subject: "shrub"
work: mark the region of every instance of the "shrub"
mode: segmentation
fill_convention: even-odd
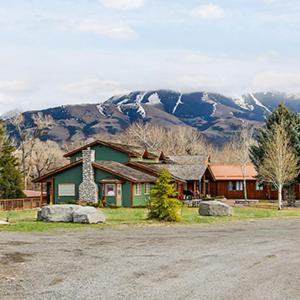
[[[148,206],[149,211],[148,218],[152,219],[156,219],[160,220],[173,222],[180,221],[181,217],[181,209],[182,205],[180,201],[176,198],[177,194],[172,183],[172,176],[168,170],[162,170],[156,183],[152,188]]]

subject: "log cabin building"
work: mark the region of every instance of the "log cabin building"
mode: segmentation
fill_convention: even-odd
[[[255,169],[254,165],[250,164],[246,166],[245,172],[243,177],[242,169],[241,165],[219,164],[212,164],[208,166],[208,170],[211,170],[208,174],[210,180],[209,183],[209,194],[213,197],[219,196],[223,196],[228,199],[244,199],[244,177],[246,182],[247,199],[266,200],[272,200],[277,199],[277,191],[268,184],[264,184],[260,182],[257,178],[257,173]],[[297,196],[300,196],[299,192]],[[295,185],[295,189],[297,188]]]

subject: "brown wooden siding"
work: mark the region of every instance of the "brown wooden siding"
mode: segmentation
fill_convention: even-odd
[[[276,190],[272,189],[270,185],[264,185],[263,191],[256,191],[256,180],[248,180],[246,184],[247,186],[247,195],[248,199],[267,200],[275,200],[278,198],[278,194]],[[223,196],[229,199],[244,199],[244,191],[229,191],[229,181],[211,181],[210,184],[210,188],[211,196],[215,197],[218,196]],[[300,199],[300,184],[294,184],[294,188],[296,199]]]

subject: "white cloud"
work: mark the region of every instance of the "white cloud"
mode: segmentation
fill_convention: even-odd
[[[102,4],[107,7],[112,9],[123,10],[127,10],[138,9],[144,6],[145,2],[145,0],[101,0]]]
[[[30,87],[27,82],[19,80],[0,80],[0,94],[17,94],[26,92],[30,90]]]
[[[253,80],[253,88],[256,90],[270,90],[287,91],[292,92],[299,93],[300,89],[299,90],[300,84],[300,73],[296,72],[269,71],[265,71],[256,74]]]
[[[115,94],[118,94],[124,92],[119,86],[119,84],[115,81],[111,80],[89,79],[85,79],[83,80],[66,84],[62,89],[63,93],[71,95],[79,99],[93,99],[95,100],[101,98],[107,98]]]
[[[194,9],[191,13],[193,17],[210,20],[216,20],[221,19],[225,17],[225,12],[223,8],[217,5],[211,4],[207,4],[194,8]]]
[[[120,22],[116,24],[113,24],[103,23],[96,20],[91,19],[87,19],[87,20],[80,21],[73,25],[75,26],[72,28],[80,32],[92,33],[98,35],[104,36],[109,38],[114,39],[126,40],[134,38],[136,35],[135,31],[128,25],[124,23]]]
[[[0,114],[7,111],[11,110],[11,108],[16,108],[16,107],[20,109],[22,108],[22,101],[25,95],[26,95],[33,90],[30,84],[25,81],[19,80],[0,80]]]

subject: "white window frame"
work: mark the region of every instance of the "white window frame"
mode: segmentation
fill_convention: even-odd
[[[264,186],[263,183],[262,183],[258,181],[256,181],[256,191],[263,191],[264,190]]]
[[[76,195],[76,187],[75,183],[62,183],[58,184],[58,196],[61,197],[75,197]],[[68,188],[72,188],[72,191],[67,192],[63,192],[62,189],[64,187],[65,187],[68,186]]]
[[[243,191],[243,181],[237,180],[235,181],[229,181],[228,187],[229,185],[229,191]]]
[[[135,196],[141,196],[142,194],[142,184],[141,183],[137,183],[136,185],[135,183]]]
[[[151,184],[149,183],[145,183],[144,186],[144,193],[145,195],[149,195],[151,191]]]

